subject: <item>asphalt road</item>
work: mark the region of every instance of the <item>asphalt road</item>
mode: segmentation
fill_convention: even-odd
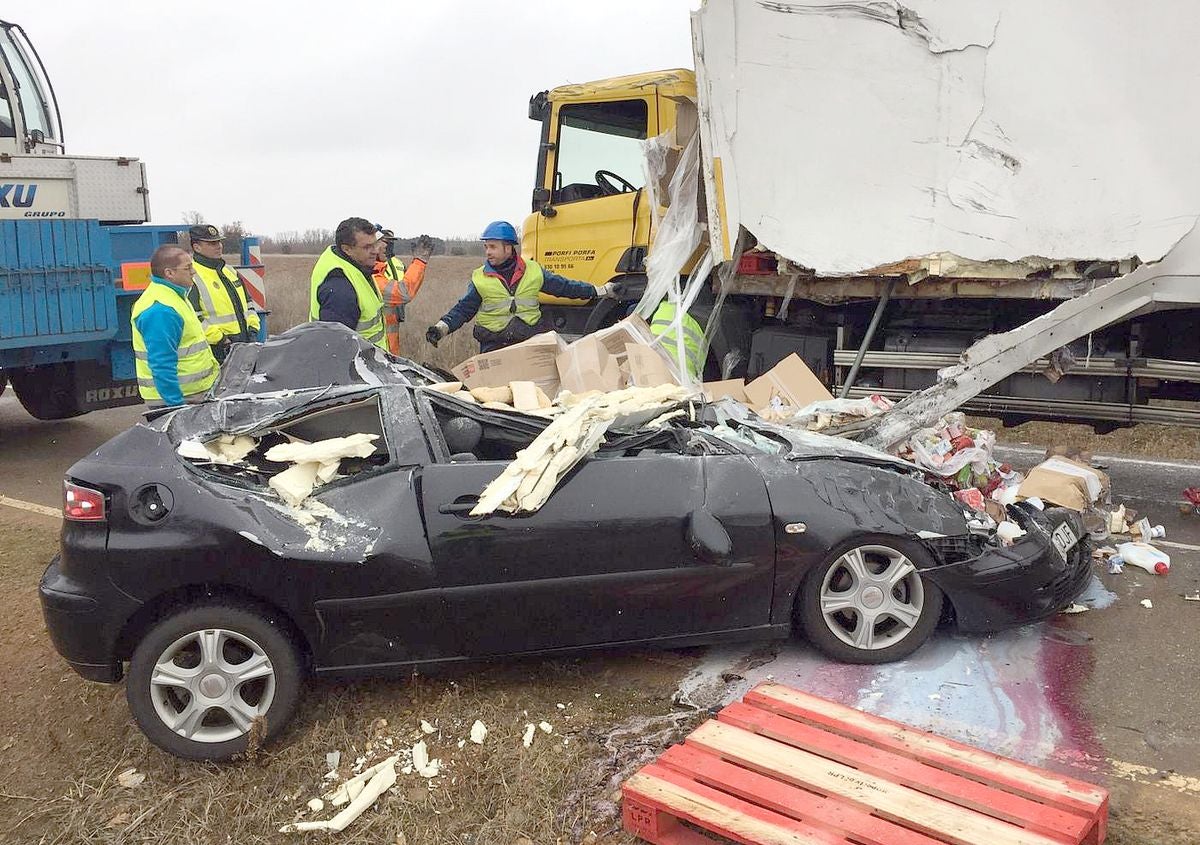
[[[908,661],[878,667],[831,664],[799,640],[776,646],[714,648],[703,652],[696,667],[681,681],[679,697],[700,707],[716,706],[737,698],[754,683],[771,679],[985,748],[1107,785],[1113,790],[1113,807],[1136,808],[1158,822],[1166,819],[1200,833],[1200,674],[1196,663],[1200,602],[1185,601],[1184,594],[1200,591],[1200,516],[1180,514],[1176,504],[1184,487],[1200,483],[1200,464],[1101,457],[1112,480],[1113,497],[1167,528],[1165,547],[1173,559],[1170,575],[1160,578],[1129,566],[1122,574],[1108,574],[1100,565],[1088,599],[1095,609],[991,637],[966,637],[944,630]],[[8,392],[0,398],[0,496],[57,509],[62,475],[74,460],[140,418],[138,406],[57,422],[33,421]],[[1041,452],[1007,448],[1003,456],[1021,468],[1037,463]]]

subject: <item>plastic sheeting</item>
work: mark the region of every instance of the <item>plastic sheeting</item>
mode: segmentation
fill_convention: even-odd
[[[674,322],[674,349],[669,351],[675,377],[683,385],[694,384],[687,367],[678,364],[686,359],[682,318],[692,305],[713,268],[712,254],[705,250],[694,266],[685,283],[681,285],[681,273],[702,243],[705,230],[699,219],[700,152],[698,132],[686,140],[667,187],[667,196],[661,196],[659,188],[670,164],[670,155],[677,141],[674,131],[643,141],[646,184],[654,221],[654,244],[646,263],[648,281],[645,292],[634,311],[649,322],[657,308],[664,300],[677,305]]]

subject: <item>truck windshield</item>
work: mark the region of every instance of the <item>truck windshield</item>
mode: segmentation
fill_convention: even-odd
[[[648,108],[645,99],[565,105],[560,109],[556,165],[555,202],[568,202],[608,195],[615,189],[628,191],[643,184],[641,141],[647,137]],[[597,171],[606,171],[619,177],[625,184],[609,179],[602,183],[596,177]]]
[[[23,116],[27,134],[38,129],[46,139],[59,140],[58,124],[47,82],[33,59],[33,51],[18,27],[8,25],[3,27],[0,37],[0,50],[18,91],[8,93],[10,111],[16,111],[12,107],[19,102],[20,111]],[[4,118],[4,108],[0,106],[0,124]],[[5,131],[0,127],[0,136]]]
[[[15,126],[12,114],[12,108],[8,98],[8,93],[3,83],[0,81],[0,138],[15,138]]]

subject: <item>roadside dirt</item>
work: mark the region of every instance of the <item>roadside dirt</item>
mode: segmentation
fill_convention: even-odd
[[[370,763],[423,738],[445,773],[431,781],[410,774],[337,839],[343,843],[394,843],[402,832],[408,843],[633,843],[620,829],[617,788],[624,777],[689,731],[705,714],[680,709],[669,700],[678,680],[695,661],[690,652],[640,652],[462,666],[431,674],[353,684],[322,681],[310,683],[294,724],[277,743],[248,760],[221,766],[180,762],[150,745],[131,722],[122,686],[84,683],[57,657],[44,629],[35,584],[58,542],[56,521],[0,508],[0,674],[7,699],[0,713],[0,828],[3,841],[58,843],[270,843],[303,840],[277,831],[298,817],[308,801],[325,791],[326,753],[340,750],[342,776],[349,776],[358,756]],[[484,744],[457,747],[477,718],[489,728]],[[550,734],[538,731],[530,748],[521,745],[525,726],[545,721],[553,726]],[[131,766],[147,778],[132,789],[118,784],[117,775]],[[418,726],[423,719],[437,728],[426,737]]]

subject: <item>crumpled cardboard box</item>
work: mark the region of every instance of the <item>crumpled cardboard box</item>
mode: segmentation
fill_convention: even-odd
[[[1098,500],[1106,500],[1110,490],[1110,480],[1106,474],[1087,465],[1063,457],[1053,457],[1032,469],[1020,485],[1018,493],[1022,499],[1038,498],[1047,503],[1083,512]]]
[[[561,388],[575,394],[596,390],[607,392],[621,389],[624,385],[619,361],[595,335],[588,335],[566,347],[557,357],[556,362]]]
[[[724,380],[703,383],[702,387],[707,401],[714,402],[727,397],[746,404],[747,400],[745,389],[746,385],[744,379],[728,379]]]
[[[653,387],[666,384],[679,384],[665,356],[659,351],[659,347],[646,346],[636,343],[627,343],[624,348],[628,375],[628,386],[645,387]]]
[[[549,397],[554,398],[560,390],[560,381],[557,358],[566,347],[565,342],[554,332],[545,332],[520,343],[492,352],[475,355],[453,368],[452,372],[468,389],[506,386],[515,381],[532,381]]]
[[[773,405],[788,406],[798,409],[817,401],[830,400],[834,397],[817,378],[798,355],[792,353],[781,361],[773,369],[745,385],[745,392],[748,405],[757,412],[771,409]]]

